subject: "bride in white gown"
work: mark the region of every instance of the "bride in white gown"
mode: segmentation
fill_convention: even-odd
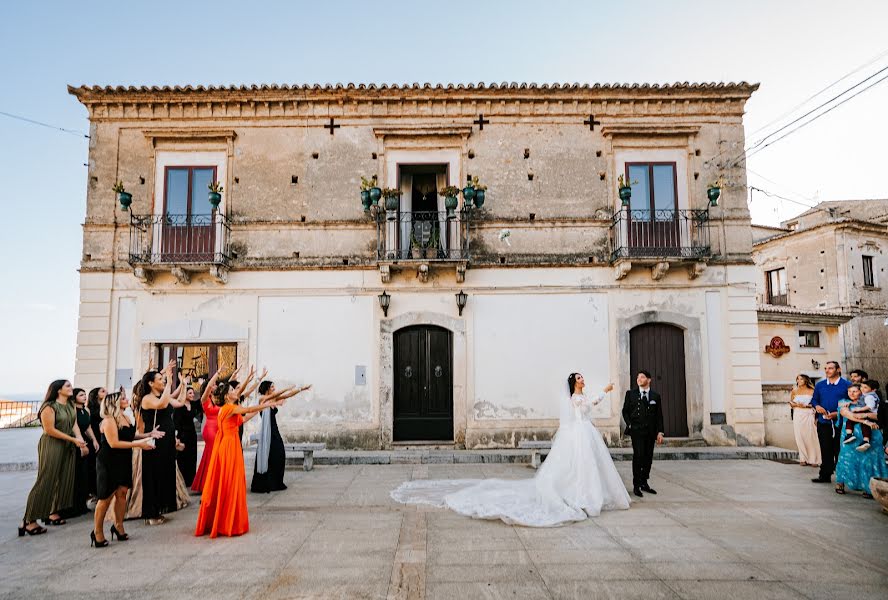
[[[593,400],[584,395],[584,380],[581,374],[573,372],[568,379],[568,393],[563,394],[560,426],[548,456],[533,478],[521,480],[486,479],[482,480],[415,480],[406,482],[391,492],[391,498],[402,503],[425,504],[448,508],[466,516],[484,519],[500,519],[506,523],[537,527],[552,527],[596,516],[603,510],[630,508],[630,498],[600,434],[587,417],[588,409],[601,402],[614,385],[610,384]]]

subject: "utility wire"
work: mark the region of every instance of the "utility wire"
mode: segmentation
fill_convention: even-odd
[[[747,188],[750,190],[759,192],[767,196],[777,198],[788,201],[801,206],[808,208],[815,208],[815,206],[803,203],[799,201],[777,194],[770,192],[755,186],[748,185]]]
[[[862,80],[853,86],[843,91],[832,98],[786,124],[762,138],[751,147],[746,149],[745,152],[749,152],[762,145],[765,141],[783,131],[824,107],[863,84],[884,72],[888,70],[888,66],[886,66]]]
[[[762,126],[748,135],[749,138],[782,120],[821,94],[830,89],[854,74],[871,65],[888,55],[888,50],[885,51],[874,57],[865,63],[859,66],[810,96],[778,117]]]
[[[746,171],[754,175],[759,178],[787,191],[801,198],[806,201],[813,202],[817,202],[815,199],[791,189],[753,170],[747,166]]]
[[[777,118],[764,125],[746,136],[748,138],[778,122],[816,97],[861,70],[873,64],[882,58],[888,55],[888,50],[886,50],[855,69],[851,71],[822,89]],[[868,80],[885,70],[884,68],[874,74],[829,100],[821,104],[805,115],[785,125],[780,129],[766,136],[750,148],[744,149],[744,153],[758,146],[767,139],[811,113],[816,111]],[[723,149],[704,162],[707,166],[715,160],[728,152],[730,149]],[[737,158],[734,158],[726,162],[729,163]]]
[[[731,160],[730,163],[739,158],[746,160],[773,144],[785,138],[822,117],[852,99],[888,79],[888,75],[886,75],[838,103],[795,128],[787,132],[781,136],[748,153],[743,152],[746,155],[739,155]]]
[[[0,111],[0,115],[2,115],[10,118],[37,125],[85,138],[89,139],[89,135],[83,133],[79,131],[64,128],[38,121],[17,115],[2,111]]]

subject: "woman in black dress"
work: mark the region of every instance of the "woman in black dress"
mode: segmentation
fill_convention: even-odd
[[[263,381],[259,386],[260,404],[269,403],[272,408],[262,413],[262,425],[251,486],[251,493],[268,493],[272,491],[280,491],[288,488],[283,482],[286,461],[284,444],[277,425],[276,418],[278,407],[282,406],[285,400],[312,387],[308,386],[299,388],[291,387],[278,392],[271,381]]]
[[[93,438],[98,441],[101,439],[100,425],[102,420],[100,414],[101,404],[106,396],[106,390],[102,387],[92,388],[88,394],[87,407],[90,414],[90,428],[93,434]],[[87,463],[88,471],[89,494],[90,498],[96,498],[96,452],[91,452]]]
[[[111,528],[111,536],[123,541],[129,539],[123,528],[127,491],[133,486],[132,467],[132,449],[136,448],[148,451],[152,451],[158,433],[150,434],[138,434],[134,423],[130,421],[124,413],[129,404],[122,386],[120,392],[106,395],[100,408],[100,413],[103,417],[100,424],[101,434],[101,444],[96,459],[98,501],[96,507],[94,519],[94,529],[91,533],[91,545],[102,547],[109,545],[103,534],[103,523],[112,498],[115,499],[114,523]]]
[[[175,409],[174,414],[174,424],[178,440],[184,445],[184,449],[177,451],[176,460],[186,486],[190,488],[195,476],[197,464],[197,434],[194,421],[196,412],[195,407],[199,405],[195,400],[195,390],[191,388],[189,379],[184,377],[184,396],[182,400],[182,406]]]
[[[88,454],[84,456],[80,453],[76,453],[75,464],[75,473],[72,505],[61,513],[65,519],[82,515],[88,512],[87,503],[89,496],[89,464],[90,458],[94,459],[99,447],[98,440],[94,437],[91,427],[90,415],[86,406],[88,396],[83,388],[74,388],[74,401],[76,421],[84,439],[88,444]]]
[[[164,436],[157,440],[155,450],[142,456],[142,516],[149,525],[157,525],[166,522],[163,513],[177,511],[176,490],[176,449],[175,426],[173,421],[174,401],[170,390],[175,362],[173,361],[161,372],[149,371],[142,377],[142,392],[140,417],[146,434],[155,431],[163,432]]]

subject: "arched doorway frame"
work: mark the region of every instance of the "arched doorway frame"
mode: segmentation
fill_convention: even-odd
[[[622,374],[623,389],[628,390],[634,386],[634,376],[627,371],[630,364],[630,331],[637,326],[644,324],[661,323],[675,326],[683,330],[684,336],[687,415],[689,436],[693,438],[702,437],[704,410],[703,398],[704,380],[701,326],[700,319],[672,312],[654,310],[635,314],[617,320],[618,344],[617,364],[627,365],[626,372]]]
[[[420,311],[406,313],[387,319],[380,319],[379,394],[379,418],[382,444],[387,448],[391,447],[393,442],[394,392],[394,332],[407,327],[418,325],[434,325],[450,331],[452,335],[453,365],[453,414],[454,440],[457,445],[464,445],[467,422],[466,393],[467,371],[467,341],[465,320],[434,312]]]

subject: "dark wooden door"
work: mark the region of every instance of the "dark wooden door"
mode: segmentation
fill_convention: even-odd
[[[445,329],[433,326],[417,326],[398,330],[394,336],[394,396],[393,437],[395,441],[453,440],[453,421],[452,334]]]
[[[632,374],[632,384],[635,388],[635,378],[638,370],[645,370],[651,373],[652,377],[651,389],[656,391],[661,395],[664,420],[665,437],[688,437],[684,336],[683,330],[672,325],[661,323],[639,325],[630,331],[630,366]]]

